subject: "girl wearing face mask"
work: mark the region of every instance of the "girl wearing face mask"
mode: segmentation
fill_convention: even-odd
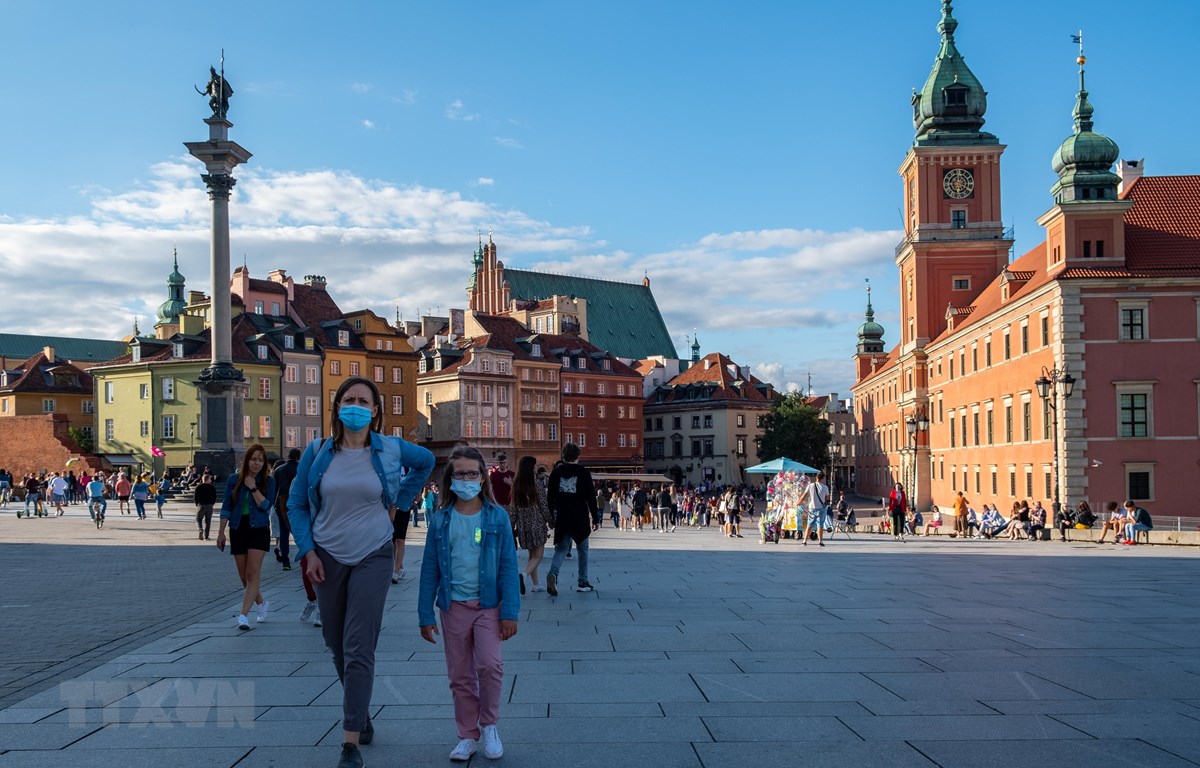
[[[265,448],[260,444],[253,444],[247,448],[239,471],[228,478],[220,514],[220,523],[216,546],[223,551],[226,545],[226,529],[229,528],[229,541],[240,578],[245,588],[241,609],[237,619],[239,630],[250,630],[248,613],[251,605],[258,604],[257,621],[261,623],[267,620],[268,603],[259,590],[261,568],[264,557],[271,545],[269,516],[276,494],[275,482],[268,472]]]
[[[343,688],[343,746],[339,766],[363,766],[359,745],[372,742],[374,731],[368,715],[374,679],[375,653],[393,566],[393,516],[400,510],[408,510],[435,465],[433,455],[424,448],[381,433],[383,424],[380,394],[373,381],[351,376],[336,390],[331,411],[331,436],[309,443],[300,461],[288,497],[288,517],[300,562],[315,588],[324,638]]]
[[[493,760],[504,755],[497,729],[503,677],[501,642],[515,636],[520,605],[517,556],[509,515],[492,497],[483,457],[475,447],[459,446],[452,451],[443,475],[437,510],[428,521],[418,600],[418,618],[422,638],[433,644],[439,632],[434,613],[435,604],[440,610],[442,634],[459,741],[450,754],[450,760],[463,763],[473,756],[481,739],[485,756]]]

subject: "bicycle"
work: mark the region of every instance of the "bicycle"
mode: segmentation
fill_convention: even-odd
[[[89,514],[92,518],[98,530],[103,527],[104,519],[104,509],[105,503],[102,498],[92,498],[89,502],[88,508]]]

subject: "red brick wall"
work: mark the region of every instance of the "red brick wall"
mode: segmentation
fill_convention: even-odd
[[[46,469],[51,472],[65,470],[67,461],[72,458],[80,459],[69,468],[78,473],[85,468],[92,472],[103,468],[99,457],[79,453],[67,434],[69,422],[65,414],[49,414],[35,416],[17,416],[0,419],[0,468],[7,468],[15,477],[29,471]]]

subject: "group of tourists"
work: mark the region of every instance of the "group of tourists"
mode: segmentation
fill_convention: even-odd
[[[964,538],[1042,541],[1044,532],[1057,529],[1060,541],[1071,541],[1071,531],[1092,529],[1098,521],[1102,523],[1102,531],[1097,543],[1104,543],[1108,530],[1113,532],[1113,543],[1136,545],[1136,533],[1153,530],[1153,521],[1149,512],[1132,500],[1127,500],[1120,507],[1116,501],[1107,502],[1105,508],[1108,517],[1102,522],[1085,499],[1073,507],[1064,504],[1056,516],[1047,511],[1040,500],[1015,500],[1005,516],[996,505],[983,504],[978,512],[961,490],[954,497],[949,515],[950,536]],[[928,519],[911,504],[901,483],[897,483],[885,501],[886,516],[880,529],[902,542],[909,536],[938,534],[947,522],[938,506],[932,504]]]
[[[124,470],[113,472],[98,471],[94,475],[85,470],[77,474],[72,470],[49,472],[29,472],[17,480],[6,469],[0,469],[0,508],[8,506],[11,501],[17,504],[16,513],[18,517],[61,517],[71,505],[86,504],[91,520],[101,527],[109,499],[115,501],[121,514],[134,514],[139,519],[147,519],[146,504],[152,500],[156,505],[158,519],[163,517],[163,507],[171,487],[171,480],[166,472],[158,479],[151,473],[139,473],[131,476]]]

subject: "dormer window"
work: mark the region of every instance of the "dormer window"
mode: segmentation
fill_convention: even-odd
[[[419,361],[419,373],[427,373],[427,359],[423,357]]]
[[[350,342],[349,341],[349,331],[343,330],[338,330],[338,342],[339,346],[344,347],[348,347]]]
[[[261,344],[257,346],[257,355],[260,360],[266,360],[268,357],[268,350],[267,345]],[[180,352],[182,349],[182,345],[179,345]]]
[[[180,342],[176,342],[172,344],[172,356],[176,358],[182,358],[184,355],[184,345]]]
[[[310,351],[314,350],[314,340],[310,337],[305,337],[304,342],[304,346],[305,350]]]
[[[538,343],[532,343],[531,346],[531,350],[530,354],[534,357],[541,357],[541,345]]]
[[[969,89],[967,86],[959,84],[953,84],[943,89],[944,105],[948,110],[961,111],[965,111],[967,103],[967,96]]]
[[[132,362],[140,362],[141,358],[141,349],[140,345],[136,345],[131,348],[131,352]]]
[[[606,358],[603,362],[603,369],[607,371],[612,371],[612,366],[611,359]]]
[[[293,349],[295,345],[294,337],[290,335],[283,336],[284,346],[287,349]]]
[[[561,360],[563,367],[569,368],[571,365],[571,360],[569,356],[564,355]]]

